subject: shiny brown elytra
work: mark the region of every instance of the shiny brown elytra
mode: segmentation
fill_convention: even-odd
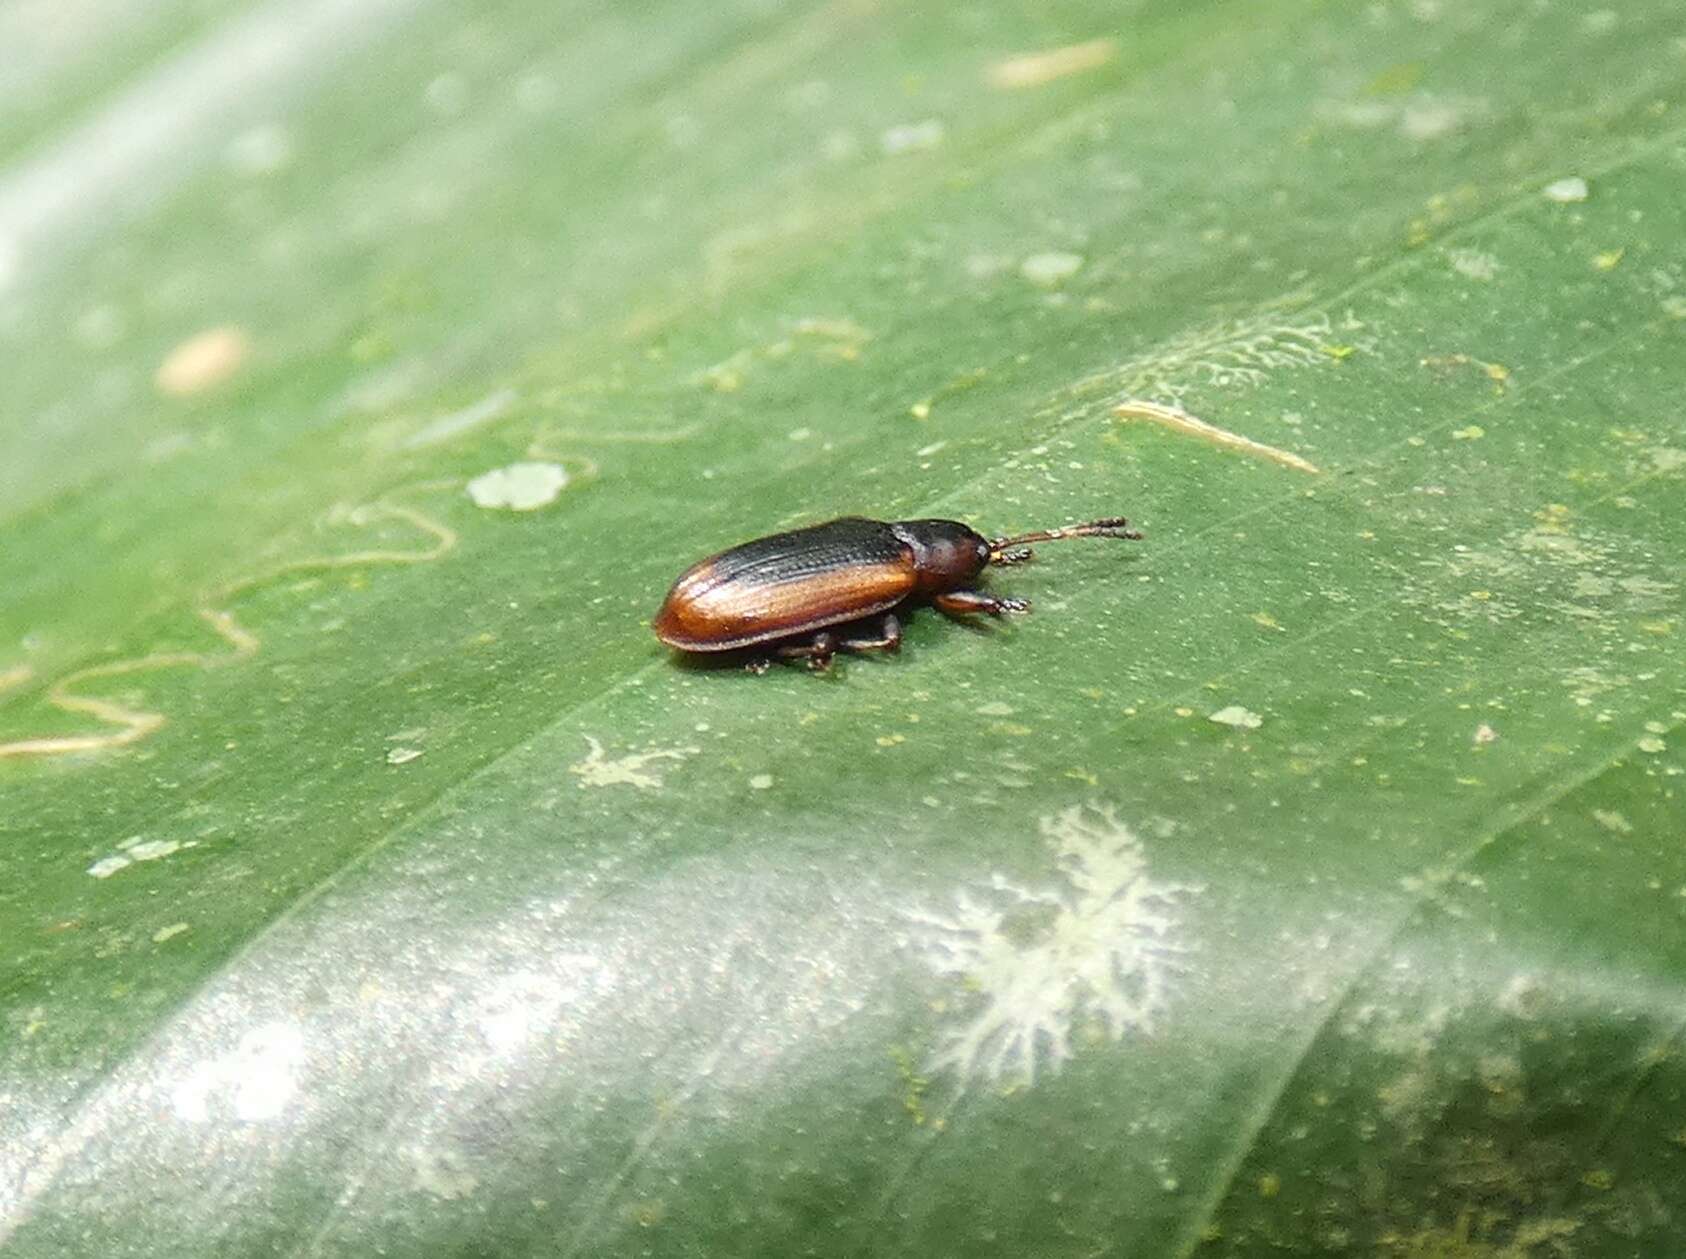
[[[805,658],[815,669],[826,669],[836,651],[897,651],[902,637],[897,607],[927,601],[947,614],[1024,612],[1030,607],[1025,600],[996,597],[971,588],[985,566],[1022,563],[1033,554],[1024,544],[1092,536],[1141,539],[1122,516],[988,540],[962,522],[936,519],[895,522],[847,517],[758,539],[706,558],[680,575],[651,623],[660,641],[687,653],[709,653],[762,648],[756,666],[772,658]],[[844,632],[835,628],[862,621],[876,621],[876,633]]]

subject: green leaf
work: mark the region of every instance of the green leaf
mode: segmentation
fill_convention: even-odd
[[[867,1],[475,6],[272,4],[123,6],[1,15],[0,155],[0,1244],[8,1256],[757,1254],[1631,1256],[1686,1246],[1685,974],[1686,520],[1686,64],[1669,0],[1600,9],[1527,3],[881,5]],[[915,613],[901,654],[763,674],[672,658],[645,624],[675,573],[725,545],[839,514],[966,519],[992,535],[1122,512],[1148,536],[1056,546],[986,582],[1036,609],[999,625]]]

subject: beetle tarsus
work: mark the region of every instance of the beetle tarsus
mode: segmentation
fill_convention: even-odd
[[[941,593],[933,597],[932,602],[939,610],[951,615],[982,613],[998,617],[1007,613],[1020,613],[1030,611],[1029,601],[1018,598],[1002,598],[975,591],[960,590]]]

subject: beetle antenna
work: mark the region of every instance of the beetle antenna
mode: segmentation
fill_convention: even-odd
[[[1132,528],[1125,517],[1110,517],[1070,526],[993,539],[988,542],[992,560],[1012,562],[1007,549],[1025,544],[1094,536],[1140,540],[1144,537],[1141,532]]]

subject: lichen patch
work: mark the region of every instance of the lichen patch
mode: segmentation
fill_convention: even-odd
[[[701,750],[695,747],[660,748],[611,759],[605,755],[602,745],[595,737],[585,735],[590,750],[586,758],[570,765],[567,770],[580,778],[580,788],[624,785],[647,789],[659,789],[663,784],[662,777],[646,768],[659,760],[681,760]]]
[[[977,994],[960,1020],[948,1029],[932,1066],[962,1078],[1033,1084],[1039,1071],[1057,1071],[1093,1032],[1117,1042],[1132,1033],[1147,1033],[1168,1007],[1177,956],[1184,951],[1177,939],[1179,898],[1199,889],[1150,879],[1143,844],[1109,806],[1075,806],[1040,820],[1040,833],[1053,854],[1060,876],[1048,886],[1024,887],[998,874],[985,886],[959,894],[951,911],[915,913],[926,961],[938,974],[960,978]]]

